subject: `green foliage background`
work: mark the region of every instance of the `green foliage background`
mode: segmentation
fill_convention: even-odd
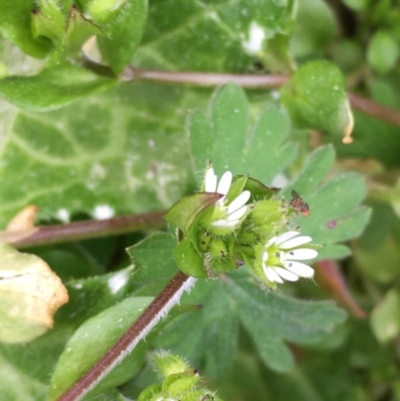
[[[224,400],[400,400],[398,345],[400,329],[400,179],[400,127],[355,110],[354,141],[346,146],[341,139],[350,123],[348,90],[396,110],[400,109],[400,4],[394,1],[342,0],[200,0],[127,1],[79,0],[74,7],[69,0],[3,0],[0,18],[0,225],[3,230],[12,217],[29,204],[40,206],[37,223],[46,224],[163,210],[199,188],[207,162],[212,159],[218,175],[228,168],[236,174],[248,174],[268,185],[286,184],[280,195],[290,200],[290,189],[295,188],[310,205],[311,215],[307,220],[300,216],[290,221],[322,246],[316,265],[316,280],[283,285],[276,293],[265,292],[251,281],[245,267],[220,280],[203,279],[171,314],[98,389],[92,400],[135,399],[142,389],[158,380],[146,359],[147,352],[157,348],[171,349],[201,370],[207,382]],[[0,392],[7,401],[38,401],[59,396],[86,368],[79,361],[95,361],[104,351],[98,344],[112,344],[178,269],[172,258],[175,239],[167,233],[144,232],[28,249],[46,260],[67,286],[71,301],[56,313],[54,329],[27,344],[0,343]],[[289,81],[280,89],[242,89],[230,83],[218,89],[129,78],[128,64],[138,69],[259,75],[289,74]],[[92,36],[97,34],[97,62],[83,56],[81,49]],[[6,308],[0,309],[3,323],[9,318]],[[111,284],[123,279],[120,288]]]

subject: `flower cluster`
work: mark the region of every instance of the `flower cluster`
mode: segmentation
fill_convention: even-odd
[[[213,169],[210,165],[205,174],[203,190],[185,198],[173,205],[164,218],[178,228],[178,243],[174,251],[175,262],[184,273],[197,278],[214,277],[220,272],[231,272],[245,263],[255,276],[272,288],[285,281],[296,281],[301,277],[312,278],[315,271],[306,263],[317,256],[317,252],[311,244],[312,238],[288,229],[290,213],[301,214],[307,218],[309,211],[308,206],[298,194],[294,192],[295,198],[289,203],[279,197],[278,189],[267,187],[260,182],[247,176],[233,177],[231,171],[226,171],[219,180]]]
[[[260,251],[255,253],[254,265],[261,266],[261,269],[252,269],[251,262],[249,267],[257,274],[260,279],[273,287],[285,281],[295,282],[300,278],[313,278],[314,270],[304,261],[310,261],[317,256],[318,252],[307,245],[312,241],[311,237],[303,235],[296,231],[286,231],[286,232],[263,241]],[[228,229],[238,229],[249,211],[248,202],[251,196],[250,190],[243,190],[230,202],[227,196],[230,190],[232,182],[232,174],[229,170],[224,173],[219,181],[213,169],[209,167],[206,172],[205,179],[205,192],[216,193],[223,195],[215,204],[210,226]],[[283,222],[286,218],[283,212],[271,212],[280,203],[272,199],[270,208],[264,203],[262,207],[255,210],[259,215],[259,209],[267,212],[267,218],[253,215],[253,221],[257,216],[263,226],[267,223],[275,228],[284,226]],[[270,222],[269,216],[274,216]],[[268,228],[264,231],[268,233]]]

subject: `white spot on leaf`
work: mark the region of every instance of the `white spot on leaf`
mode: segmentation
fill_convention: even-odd
[[[65,223],[69,222],[70,220],[70,214],[68,210],[63,208],[60,208],[56,213],[56,217],[61,221]]]
[[[95,207],[92,213],[93,217],[96,219],[101,220],[111,218],[115,215],[115,211],[111,206],[107,205],[99,205]]]
[[[249,53],[256,53],[260,52],[262,48],[262,44],[265,37],[265,33],[264,29],[255,22],[253,21],[250,26],[250,27],[248,35],[248,39],[242,42],[242,45],[245,50]]]
[[[129,278],[130,274],[128,270],[124,270],[111,277],[108,281],[108,286],[112,294],[115,294],[128,283]]]

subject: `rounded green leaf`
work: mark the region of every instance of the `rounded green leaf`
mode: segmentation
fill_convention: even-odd
[[[372,37],[368,45],[367,54],[367,58],[368,62],[373,69],[380,74],[384,74],[388,72],[394,68],[399,57],[400,52],[399,45],[395,39],[387,32],[382,30],[375,33]]]
[[[350,136],[354,124],[352,114],[345,90],[343,77],[339,69],[329,62],[319,60],[310,62],[302,66],[293,74],[288,82],[281,90],[282,96],[282,100],[289,112],[295,124],[301,128],[311,128],[316,129],[336,135],[344,136],[344,141],[351,141]]]

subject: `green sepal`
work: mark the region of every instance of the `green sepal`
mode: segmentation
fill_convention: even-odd
[[[175,261],[178,266],[185,274],[198,278],[204,278],[209,277],[207,273],[204,266],[204,260],[200,252],[196,249],[195,244],[193,240],[193,235],[188,235],[175,247],[174,251],[174,255]]]
[[[129,0],[92,0],[88,5],[86,11],[87,13],[95,23],[102,24],[106,23],[117,17],[118,14],[128,1]]]
[[[10,40],[16,45],[25,53],[33,57],[40,58],[45,58],[53,48],[52,42],[47,38],[42,37],[38,38],[34,37],[31,27],[33,2],[32,1],[18,0],[1,0],[0,25],[0,35]]]
[[[162,385],[162,391],[167,393],[172,396],[177,395],[191,389],[196,386],[201,376],[197,373],[195,373],[193,369],[188,370],[190,371],[185,372],[172,374],[167,377],[164,381]]]
[[[158,372],[165,378],[173,374],[177,373],[181,373],[187,371],[190,367],[183,359],[169,352],[159,351],[152,354],[151,358]]]
[[[147,0],[128,0],[122,6],[118,7],[118,11],[114,17],[109,19],[108,23],[101,26],[106,35],[97,38],[97,44],[103,59],[107,62],[115,73],[118,75],[131,60],[142,38],[146,24],[147,14]]]
[[[43,37],[48,37],[57,46],[63,39],[65,27],[65,17],[57,2],[53,0],[41,0],[39,6],[39,10],[32,13],[32,30],[34,38]]]
[[[218,201],[222,196],[221,194],[213,193],[198,193],[185,197],[173,205],[168,211],[164,217],[167,221],[174,224],[185,234],[188,232],[190,227],[198,215],[208,207]]]
[[[263,236],[267,236],[271,237],[275,235],[288,223],[287,216],[287,210],[281,200],[276,200],[270,199],[260,201],[255,204],[251,214],[254,225],[256,226],[255,231]]]
[[[137,400],[138,401],[151,401],[155,395],[159,394],[161,391],[161,385],[157,384],[153,384],[142,391],[139,396]]]
[[[261,258],[260,254],[263,250],[265,244],[260,244],[254,249],[255,256],[250,257],[250,256],[244,253],[242,255],[244,261],[246,265],[251,273],[258,281],[267,285],[270,289],[275,290],[277,287],[277,283],[273,282],[269,282],[264,273],[260,262]]]
[[[226,197],[227,201],[227,204],[231,203],[234,199],[242,193],[248,180],[248,176],[238,176],[233,178],[232,183],[229,189],[229,191]]]
[[[223,272],[228,272],[236,270],[238,266],[236,264],[232,257],[228,257],[230,258],[218,259],[212,260],[211,264],[211,268],[213,272],[218,272],[216,271]]]
[[[261,182],[255,179],[248,177],[248,178],[244,187],[243,190],[246,190],[250,191],[251,195],[250,201],[253,202],[261,200],[270,199],[277,194],[280,188],[270,187],[266,186]]]
[[[238,267],[233,259],[233,248],[235,239],[232,235],[221,239],[223,238],[215,238],[210,241],[209,251],[211,256],[211,260],[210,263],[212,271],[219,271],[226,272],[235,270]]]
[[[82,46],[91,36],[95,35],[104,36],[102,31],[99,26],[96,25],[84,17],[77,7],[73,5],[71,8],[68,18],[67,27],[66,31],[65,36],[64,46],[67,57],[77,58],[81,50]]]

